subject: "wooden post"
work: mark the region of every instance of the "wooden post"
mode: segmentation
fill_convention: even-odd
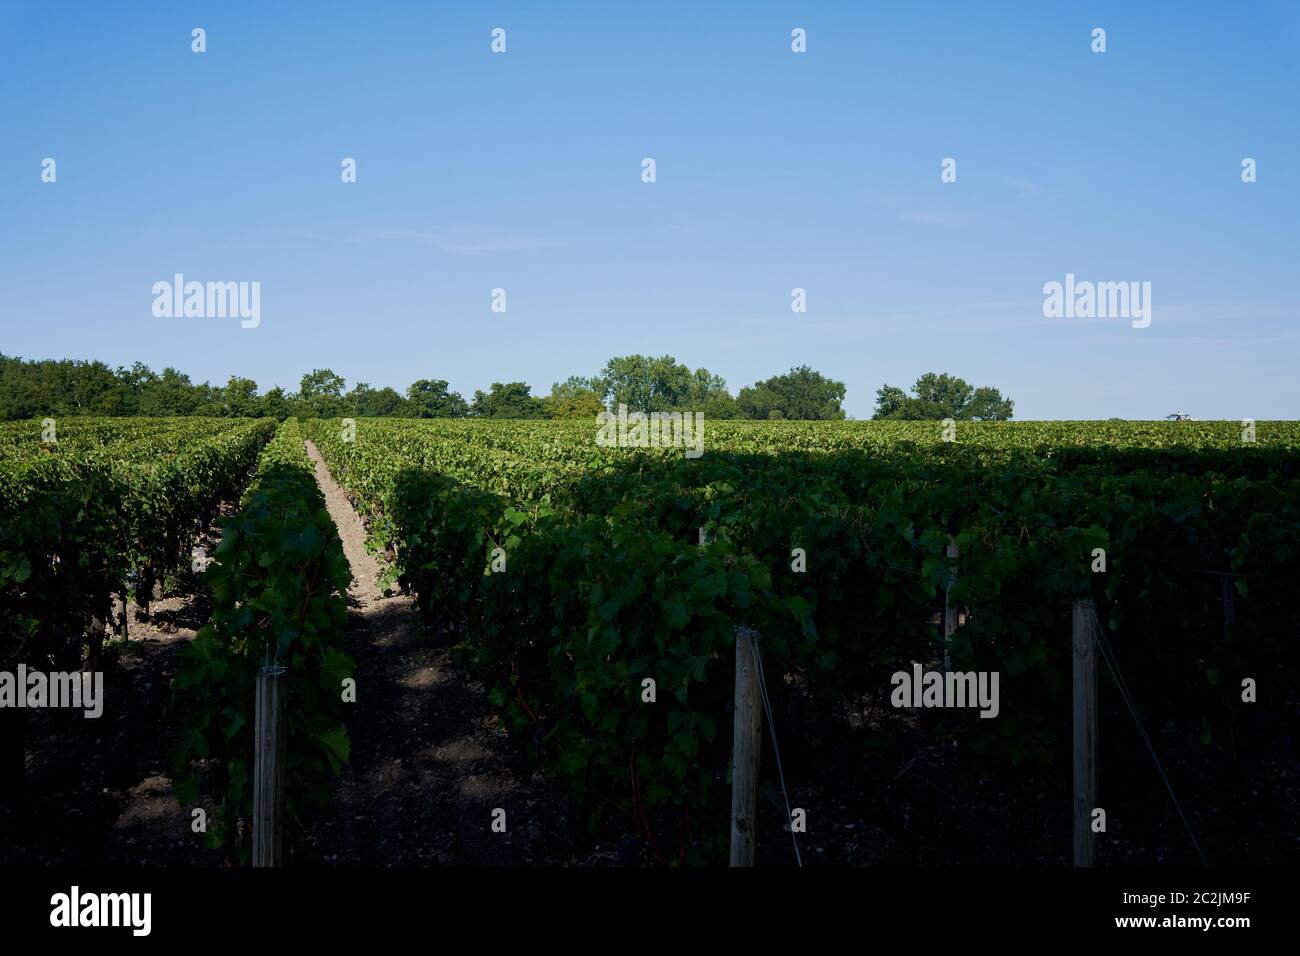
[[[953,564],[944,593],[944,643],[943,647],[944,669],[945,674],[950,671],[951,667],[949,648],[949,639],[958,627],[958,616],[956,608],[950,604],[949,594],[956,581],[956,566]],[[959,557],[959,550],[955,538],[951,537],[946,551],[948,558],[955,559]]]
[[[1091,825],[1092,810],[1096,807],[1097,744],[1098,734],[1097,711],[1097,668],[1094,629],[1096,625],[1096,611],[1092,601],[1077,601],[1073,610],[1073,866],[1090,868],[1095,862],[1095,843]]]
[[[948,581],[944,589],[944,624],[942,652],[943,656],[943,671],[945,675],[950,672],[951,668],[949,641],[958,626],[958,616],[956,608],[950,604],[950,591],[956,580],[956,568],[955,563],[951,568]],[[959,555],[958,546],[955,538],[950,536],[947,548],[947,555],[949,559],[956,559]],[[944,695],[944,704],[949,703],[946,699],[947,685],[946,679],[942,691]]]
[[[734,707],[730,865],[734,867],[750,867],[754,865],[756,842],[756,823],[761,745],[762,713],[757,668],[760,651],[757,632],[742,627],[736,629],[736,669]]]
[[[87,646],[87,658],[86,669],[90,671],[96,671],[100,669],[102,658],[102,653],[107,621],[98,617],[92,617]]]
[[[282,829],[288,720],[286,671],[284,667],[266,666],[258,675],[255,706],[254,804],[252,864],[256,867],[274,867],[282,864]]]

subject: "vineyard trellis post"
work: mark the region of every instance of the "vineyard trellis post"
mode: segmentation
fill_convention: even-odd
[[[287,748],[287,670],[278,666],[266,666],[259,672],[256,686],[255,725],[253,842],[252,864],[256,867],[274,867],[282,864],[282,830]]]
[[[103,646],[107,624],[107,620],[93,615],[91,622],[87,645],[87,658],[86,669],[92,672],[97,671],[101,665]]]
[[[733,722],[733,748],[730,865],[734,867],[753,867],[755,858],[757,813],[762,717],[757,663],[760,650],[756,631],[741,627],[735,631],[736,667]]]
[[[1096,610],[1092,601],[1082,600],[1074,603],[1072,625],[1073,747],[1073,865],[1077,867],[1091,867],[1095,859],[1095,842],[1091,824],[1092,811],[1096,806],[1098,720],[1097,711]]]
[[[944,591],[943,645],[942,649],[943,659],[943,671],[945,675],[951,671],[950,644],[951,636],[958,628],[958,613],[956,607],[951,604],[950,597],[951,588],[955,585],[957,576],[956,565],[952,564],[949,571],[949,575]],[[955,537],[950,536],[947,548],[947,557],[954,562],[959,556],[959,550]],[[945,695],[947,685],[945,680]]]

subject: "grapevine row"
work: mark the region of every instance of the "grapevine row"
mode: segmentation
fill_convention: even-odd
[[[248,862],[253,805],[254,689],[259,670],[268,665],[286,670],[288,728],[284,833],[289,841],[302,828],[310,813],[328,799],[331,778],[349,758],[349,742],[341,717],[345,685],[352,677],[353,662],[343,651],[347,588],[352,577],[339,537],[316,482],[297,421],[288,420],[262,452],[257,472],[236,514],[221,520],[222,541],[203,577],[213,596],[212,620],[181,653],[181,667],[172,684],[177,741],[173,757],[178,798],[191,806],[206,793],[217,806],[216,825],[209,829],[209,841]]]
[[[44,447],[37,430],[30,430],[25,444],[0,460],[0,614],[4,620],[0,657],[7,663],[52,664],[78,669],[91,620],[107,621],[114,594],[125,595],[128,580],[135,580],[137,601],[147,606],[153,584],[167,572],[191,565],[193,538],[215,518],[220,503],[237,497],[261,449],[275,429],[272,421],[224,422],[217,426],[202,420],[187,420],[154,429],[133,430],[131,440],[94,441],[88,424],[81,439]]]

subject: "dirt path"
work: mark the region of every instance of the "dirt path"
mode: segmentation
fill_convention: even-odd
[[[558,803],[539,778],[512,767],[509,743],[492,715],[481,690],[451,664],[448,652],[426,633],[410,596],[385,596],[377,581],[381,569],[376,559],[365,551],[365,526],[311,442],[306,444],[331,516],[337,526],[355,579],[350,587],[346,649],[356,662],[357,702],[346,719],[352,744],[351,761],[339,778],[331,804],[309,831],[305,856],[333,865],[411,865],[434,864],[493,865],[567,862],[564,853],[569,826]],[[492,833],[492,815],[495,808],[505,809],[507,833]]]

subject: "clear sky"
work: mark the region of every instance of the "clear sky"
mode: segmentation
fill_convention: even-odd
[[[1179,409],[1200,418],[1300,418],[1300,103],[1300,5],[1292,2],[998,3],[757,2],[67,3],[0,3],[0,352],[170,366],[221,385],[232,373],[291,388],[315,366],[379,386],[443,377],[467,397],[494,381],[525,380],[540,394],[571,374],[594,374],[612,354],[667,354],[725,376],[732,390],[803,363],[847,383],[849,414],[869,418],[876,388],[944,370],[1013,396],[1018,418],[1157,418]],[[1127,320],[1044,318],[1042,286],[1069,273],[1085,280],[1151,282],[1152,325],[1135,330]],[[237,320],[155,318],[151,286],[179,272],[192,280],[261,282],[261,325],[243,330]],[[357,159],[358,183],[340,182],[342,158]],[[807,54],[790,51],[792,28],[807,30]],[[207,29],[207,53],[191,52],[192,28]],[[506,29],[507,53],[490,52],[492,28]],[[791,312],[792,288],[807,289],[807,313]],[[507,289],[507,313],[489,310],[494,287]],[[939,181],[944,157],[957,159],[957,182]],[[1241,182],[1242,158],[1256,159],[1258,182]],[[656,159],[657,183],[641,182],[642,158]],[[41,182],[43,158],[57,160],[57,183]],[[1106,29],[1107,52],[1091,52],[1093,27]]]

